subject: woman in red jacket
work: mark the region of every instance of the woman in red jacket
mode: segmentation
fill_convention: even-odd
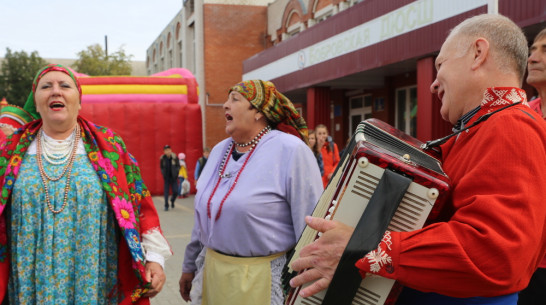
[[[324,165],[324,173],[322,177],[324,188],[327,185],[332,175],[340,160],[338,147],[337,146],[328,135],[328,130],[326,126],[322,124],[316,125],[315,131],[317,139],[317,143],[318,147],[321,147],[321,152]]]

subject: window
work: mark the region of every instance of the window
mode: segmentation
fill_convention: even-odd
[[[282,39],[284,40],[294,36],[300,32],[303,28],[303,23],[302,25],[301,19],[298,13],[294,10],[290,12],[290,13],[286,19],[286,23],[285,24],[286,28],[284,33],[282,35]]]
[[[183,56],[182,41],[181,41],[179,42],[178,43],[178,51],[179,49],[178,59],[179,61],[177,66],[179,67],[183,67],[184,66],[183,61]]]
[[[416,118],[417,112],[417,90],[415,86],[411,86],[413,87],[400,88],[396,90],[396,100],[395,123],[395,127],[404,132],[416,138],[417,130],[417,122]]]
[[[319,1],[314,2],[313,13],[314,24],[318,23],[327,19],[336,13],[335,9],[338,8],[332,4],[328,4],[328,5],[317,10],[319,2]]]
[[[176,40],[179,41],[181,39],[180,36],[181,25],[179,21],[176,26],[176,33],[175,31],[176,35],[175,33],[176,37]]]

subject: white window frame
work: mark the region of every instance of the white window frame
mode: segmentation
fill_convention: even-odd
[[[353,130],[352,121],[352,117],[358,115],[360,115],[360,121],[363,121],[366,117],[366,115],[371,115],[373,111],[373,98],[372,94],[361,94],[363,95],[359,95],[351,96],[349,99],[349,112],[348,129],[349,133],[348,136],[351,137],[354,133],[357,130]],[[358,98],[362,98],[362,103],[363,101],[362,107],[358,108],[352,108],[352,101]],[[370,97],[372,102],[369,106],[365,106],[365,101],[366,97]]]

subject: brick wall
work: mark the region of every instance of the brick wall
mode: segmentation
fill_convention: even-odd
[[[242,6],[215,4],[204,4],[204,44],[205,85],[208,104],[204,108],[206,119],[205,131],[206,135],[206,141],[205,145],[211,148],[220,141],[226,138],[224,112],[221,106],[227,99],[228,88],[242,80],[243,60],[264,50],[267,21],[267,7],[261,6]]]

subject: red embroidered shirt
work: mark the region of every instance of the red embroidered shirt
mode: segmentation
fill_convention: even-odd
[[[546,251],[546,206],[544,202],[546,193],[546,122],[528,107],[524,91],[518,88],[489,88],[485,93],[481,108],[467,125],[471,124],[484,114],[516,102],[523,103],[494,114],[489,119],[451,139],[442,146],[443,166],[451,181],[452,191],[440,220],[424,228],[410,232],[387,232],[377,250],[370,253],[356,263],[362,274],[371,273],[397,280],[404,285],[423,292],[433,292],[453,297],[498,296],[516,292],[525,288]]]

